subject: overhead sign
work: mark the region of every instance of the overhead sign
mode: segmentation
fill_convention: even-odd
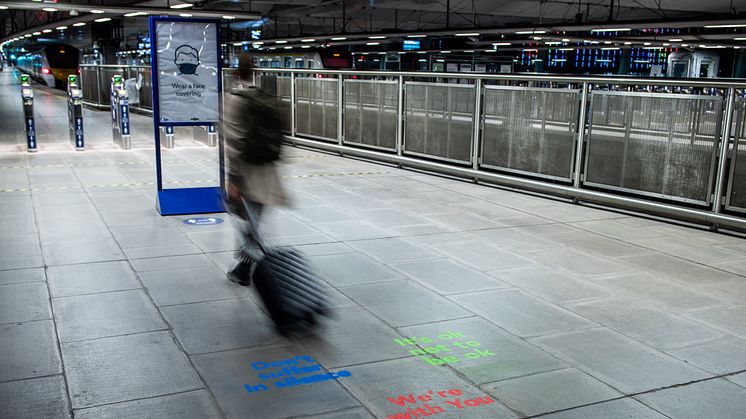
[[[157,82],[159,106],[159,123],[190,123],[194,124],[215,123],[219,122],[219,84],[220,74],[218,40],[217,36],[218,30],[217,25],[213,22],[177,21],[155,21]]]

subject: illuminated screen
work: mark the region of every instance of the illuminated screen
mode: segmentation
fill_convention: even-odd
[[[416,50],[420,49],[420,41],[414,40],[404,40],[403,43],[403,49],[406,50]]]
[[[251,32],[251,39],[254,40],[258,40],[262,38],[262,33],[261,29],[252,29]]]

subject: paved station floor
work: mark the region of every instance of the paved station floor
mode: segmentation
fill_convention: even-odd
[[[148,134],[142,134],[132,151],[117,150],[107,133],[108,113],[88,111],[89,146],[85,152],[72,151],[64,132],[41,130],[61,125],[54,118],[39,125],[41,148],[35,155],[23,152],[22,122],[14,123],[16,83],[13,74],[0,72],[0,307],[0,418],[188,418],[417,418],[426,416],[472,418],[548,417],[553,418],[746,418],[746,240],[739,237],[378,164],[288,147],[280,167],[294,205],[269,212],[263,231],[274,243],[300,248],[328,283],[334,312],[313,335],[282,338],[275,333],[253,290],[225,280],[236,243],[229,215],[212,214],[224,223],[200,226],[184,222],[189,216],[162,217],[154,210],[154,157]],[[163,151],[172,187],[216,183],[216,149],[177,137],[177,148]],[[65,111],[63,97],[37,86],[47,116]]]

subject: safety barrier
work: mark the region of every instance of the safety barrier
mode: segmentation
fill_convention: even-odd
[[[130,66],[106,65],[80,64],[80,75],[84,96],[83,103],[88,106],[104,109],[109,109],[111,105],[111,87],[110,82],[113,76],[119,75],[123,77],[129,100],[129,108],[151,115],[153,107],[151,70],[151,66]]]
[[[287,116],[289,138],[304,145],[389,162],[587,201],[746,231],[746,82],[733,80],[694,80],[446,73],[270,69],[262,68],[255,71],[253,83],[279,97]],[[119,71],[132,81],[140,80],[138,110],[152,109],[149,67],[83,65],[80,69],[87,103],[108,108],[108,84],[101,78]],[[226,92],[238,86],[235,69],[223,69],[223,85]]]
[[[288,104],[289,140],[302,145],[367,158],[606,205],[746,231],[746,82],[731,80],[638,79],[607,77],[568,77],[447,73],[351,71],[288,69],[257,69],[255,79],[259,86],[280,96]]]

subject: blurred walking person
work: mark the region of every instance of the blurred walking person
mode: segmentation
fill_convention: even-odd
[[[239,60],[238,72],[240,87],[233,90],[225,96],[223,127],[229,171],[227,203],[228,211],[239,217],[239,232],[240,248],[236,255],[237,261],[235,267],[226,275],[230,280],[244,286],[250,285],[252,272],[262,255],[258,237],[259,221],[266,206],[287,206],[288,197],[281,183],[275,162],[279,159],[283,133],[281,129],[285,126],[282,112],[277,98],[252,85],[252,62],[250,54],[243,54]]]

